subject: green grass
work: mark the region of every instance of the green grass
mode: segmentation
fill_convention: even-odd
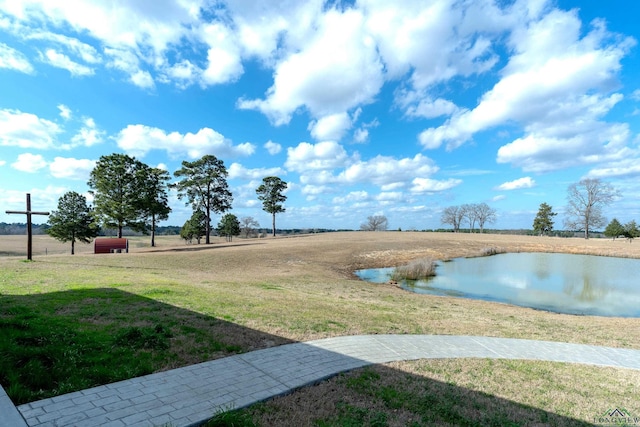
[[[206,332],[211,319],[116,289],[79,289],[31,296],[0,295],[0,382],[14,402],[18,404],[150,373],[163,366],[171,366],[185,357],[180,346],[188,344],[190,350],[206,358],[218,352],[232,353],[244,351],[240,346],[225,344]]]

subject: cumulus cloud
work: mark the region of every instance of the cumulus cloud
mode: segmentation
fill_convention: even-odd
[[[352,125],[352,121],[350,117],[346,112],[342,112],[325,116],[310,123],[308,128],[315,139],[320,141],[327,140],[340,140]]]
[[[235,81],[244,71],[242,64],[238,46],[237,46],[234,35],[231,30],[221,23],[214,23],[205,26],[202,30],[203,37],[206,43],[210,46],[207,53],[207,66],[202,75],[202,80],[205,85],[210,85]]]
[[[104,52],[107,57],[106,63],[107,67],[122,71],[127,74],[130,82],[139,87],[145,89],[151,89],[155,87],[155,81],[149,72],[140,68],[142,67],[140,59],[135,52],[130,49],[119,47],[109,47],[104,49]]]
[[[53,148],[56,144],[56,138],[63,131],[55,122],[40,118],[34,114],[24,113],[18,110],[11,110],[5,109],[0,111],[0,146],[14,146],[24,148],[46,149]]]
[[[418,154],[412,158],[407,158],[397,159],[392,157],[379,155],[374,158],[367,161],[358,161],[354,163],[341,172],[338,178],[339,181],[353,184],[356,183],[370,183],[380,186],[385,186],[390,189],[389,184],[398,189],[398,183],[408,183],[416,177],[424,178],[429,177],[438,171],[438,168],[432,160],[422,154]]]
[[[520,189],[527,188],[531,188],[536,185],[535,181],[530,177],[524,177],[512,181],[506,182],[500,185],[495,188],[497,190],[503,190],[503,191]]]
[[[128,126],[120,131],[116,137],[117,145],[130,155],[143,157],[150,151],[155,149],[164,150],[171,156],[186,155],[192,159],[199,158],[206,154],[213,154],[219,157],[228,157],[247,156],[253,154],[256,146],[248,142],[235,145],[221,134],[210,128],[202,128],[195,134],[190,132],[183,134],[176,132],[168,133],[161,129],[138,124]]]
[[[284,165],[290,170],[300,172],[312,170],[333,169],[345,166],[349,158],[345,149],[339,143],[332,141],[326,141],[315,144],[311,144],[304,141],[297,146],[288,148],[287,153],[287,159]]]
[[[83,118],[83,125],[80,129],[77,134],[73,136],[71,140],[72,144],[64,148],[72,148],[76,146],[81,146],[90,147],[98,144],[103,141],[103,136],[105,132],[97,128],[95,121],[91,118]]]
[[[268,152],[271,155],[275,155],[281,152],[282,148],[281,144],[276,143],[272,141],[267,141],[264,145],[264,147]]]
[[[28,74],[34,73],[34,68],[24,54],[17,50],[3,43],[0,43],[0,68],[10,69]]]
[[[29,153],[24,153],[19,155],[17,159],[11,166],[13,168],[22,172],[35,173],[39,171],[47,166],[47,162],[42,155],[36,155]]]
[[[52,176],[56,178],[61,178],[86,181],[88,180],[91,172],[94,168],[96,163],[95,160],[70,158],[56,157],[49,165],[49,169]]]
[[[360,105],[370,103],[383,85],[383,66],[378,56],[374,39],[363,34],[364,18],[361,12],[355,9],[348,9],[343,12],[332,9],[317,17],[317,30],[304,45],[277,63],[274,73],[274,84],[268,90],[264,99],[240,100],[237,107],[244,109],[256,109],[267,115],[275,125],[282,125],[289,122],[293,113],[304,106],[315,118],[345,112]]]
[[[444,144],[452,150],[470,140],[475,133],[509,123],[517,122],[523,125],[525,132],[524,136],[500,148],[497,161],[501,163],[510,163],[531,171],[544,171],[575,166],[593,161],[599,156],[618,157],[628,133],[625,125],[604,122],[603,118],[621,99],[621,95],[607,93],[615,84],[621,61],[636,41],[629,38],[615,37],[607,32],[603,22],[595,21],[589,31],[584,33],[575,11],[553,10],[526,25],[515,27],[507,42],[514,52],[502,72],[502,76],[492,89],[484,94],[475,108],[457,110],[442,126],[427,129],[420,134],[419,140],[425,148],[436,148]]]
[[[287,172],[278,167],[270,168],[255,168],[249,169],[245,167],[238,163],[232,163],[228,169],[229,178],[232,179],[257,180],[261,180],[265,177],[270,176],[278,176],[283,175]]]
[[[453,178],[445,180],[437,180],[426,178],[415,178],[412,183],[413,184],[410,190],[412,193],[416,193],[420,194],[425,193],[439,192],[449,190],[461,184],[462,180]]]

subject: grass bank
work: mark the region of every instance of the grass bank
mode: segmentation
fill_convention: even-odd
[[[640,319],[627,319],[562,315],[488,302],[407,293],[391,285],[374,285],[357,280],[352,274],[355,269],[404,265],[418,258],[446,259],[476,255],[486,248],[500,248],[510,252],[540,251],[640,257],[640,247],[622,242],[513,236],[394,232],[376,233],[353,232],[293,237],[217,242],[212,245],[183,245],[178,238],[159,238],[157,248],[145,247],[146,237],[134,242],[131,253],[97,256],[84,251],[77,255],[35,255],[32,263],[24,262],[21,256],[0,257],[0,381],[17,403],[146,373],[160,371],[237,353],[291,342],[341,335],[379,333],[479,335],[550,340],[640,349]],[[529,386],[503,395],[503,401],[525,401],[524,405],[549,414],[559,413],[558,400],[575,401],[574,392],[559,382],[549,390],[558,398],[542,399],[543,392]],[[620,390],[602,398],[614,406],[632,391],[622,380],[635,377],[633,372],[609,378]],[[562,368],[553,364],[536,374],[540,362],[523,362],[532,372],[531,382],[562,376]],[[586,367],[594,376],[579,376],[576,384],[594,394],[599,386],[601,368]],[[471,378],[472,386],[493,396],[489,378]],[[297,395],[300,408],[314,399],[312,388]],[[594,403],[595,409],[584,407],[579,416],[585,417],[593,411],[605,411]],[[410,373],[418,381],[430,381],[424,372]],[[57,372],[49,382],[36,372]],[[442,370],[462,369],[445,360]],[[0,236],[0,253],[10,252],[9,247],[3,250]]]

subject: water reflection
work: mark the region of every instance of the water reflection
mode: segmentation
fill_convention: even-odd
[[[403,288],[418,293],[455,296],[502,302],[563,313],[629,317],[640,317],[640,282],[633,273],[640,270],[640,260],[619,258],[563,254],[537,253],[516,253],[477,258],[463,259],[439,263],[436,276],[427,280],[400,284]],[[387,282],[394,268],[363,270],[356,272],[361,279],[377,283]]]

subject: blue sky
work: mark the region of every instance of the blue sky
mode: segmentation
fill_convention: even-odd
[[[173,173],[182,163],[210,153],[225,161],[234,198],[232,214],[255,217],[264,228],[270,225],[270,216],[263,212],[254,192],[264,176],[276,175],[288,182],[286,212],[276,218],[280,228],[359,228],[369,215],[386,215],[391,229],[441,228],[440,215],[445,206],[486,202],[498,212],[495,228],[530,228],[540,203],[550,203],[558,214],[555,228],[561,228],[567,187],[583,178],[599,178],[613,185],[623,196],[606,210],[606,217],[640,221],[640,156],[639,135],[640,93],[637,19],[640,3],[628,1],[460,0],[273,1],[153,0],[126,1],[0,0],[0,222],[24,222],[23,217],[5,215],[4,210],[24,209],[25,193],[31,192],[34,210],[53,210],[66,190],[86,193],[89,174],[99,156],[123,152]],[[171,218],[161,225],[182,225],[192,210],[171,194]]]

